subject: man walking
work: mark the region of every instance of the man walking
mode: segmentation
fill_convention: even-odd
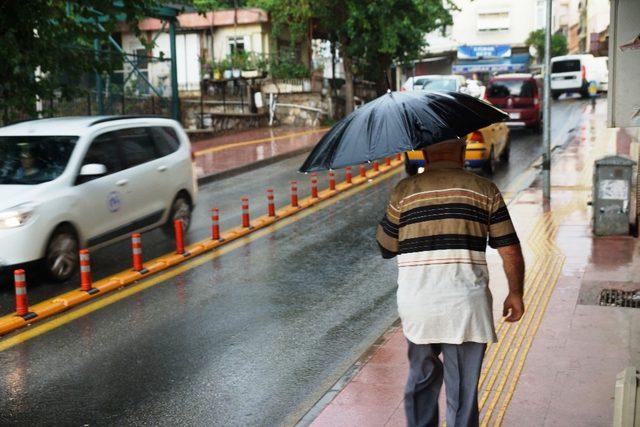
[[[503,315],[510,322],[518,321],[524,313],[523,295],[524,263],[518,239],[500,192],[492,182],[463,169],[466,143],[462,140],[450,140],[423,149],[426,163],[425,173],[402,179],[393,191],[386,213],[377,230],[377,239],[384,258],[397,257],[398,271],[397,303],[405,336],[408,340],[409,376],[405,390],[405,410],[409,426],[438,426],[438,397],[444,379],[447,398],[446,418],[448,427],[478,426],[477,388],[486,344],[496,341],[492,312],[492,299],[488,284],[489,277],[485,257],[486,243],[497,249],[502,259],[509,286],[509,293],[504,303]],[[438,358],[443,353],[444,365]]]

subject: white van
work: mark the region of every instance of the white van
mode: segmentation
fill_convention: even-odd
[[[594,57],[590,54],[581,54],[577,55],[568,55],[555,57],[551,59],[551,92],[553,99],[558,99],[562,93],[578,93],[584,98],[588,97],[588,82],[593,79],[590,66]]]
[[[41,260],[46,273],[54,281],[65,281],[78,269],[78,248],[96,248],[127,237],[131,232],[139,232],[163,225],[170,231],[175,219],[181,219],[185,229],[189,227],[197,193],[196,177],[193,168],[188,137],[177,121],[161,118],[126,116],[97,116],[41,119],[12,125],[0,129],[0,270]]]
[[[593,79],[598,83],[598,90],[601,92],[608,92],[608,57],[604,56],[594,57],[591,63],[587,68],[587,74],[590,75],[590,69],[594,77]]]

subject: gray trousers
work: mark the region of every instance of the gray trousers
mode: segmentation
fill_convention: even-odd
[[[409,376],[405,390],[405,396],[404,403],[408,426],[413,427],[437,427],[439,423],[439,415],[438,400],[443,380],[445,384],[447,407],[446,415],[447,427],[475,427],[479,425],[479,416],[477,400],[478,394],[477,388],[481,370],[486,344],[482,343],[467,342],[460,344],[415,344],[409,341],[408,354],[410,365]],[[443,353],[444,364],[439,358],[440,353]]]

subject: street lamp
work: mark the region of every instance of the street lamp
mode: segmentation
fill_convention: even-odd
[[[546,211],[550,208],[551,188],[550,178],[551,155],[551,104],[550,87],[551,71],[550,67],[551,57],[552,8],[552,0],[546,0],[546,20],[545,37],[544,60],[544,95],[543,118],[543,144],[544,148],[543,161],[543,204]]]

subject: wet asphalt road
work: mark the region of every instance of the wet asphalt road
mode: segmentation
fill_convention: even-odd
[[[257,239],[250,238],[236,249],[127,298],[0,353],[0,424],[112,425],[116,424],[167,425],[270,425],[295,423],[397,316],[395,308],[395,264],[379,259],[373,233],[391,189],[403,174],[398,174],[382,182]],[[240,196],[250,196],[253,215],[261,214],[266,208],[265,188],[276,188],[276,205],[286,204],[290,179],[304,181],[299,194],[309,194],[305,177],[294,173],[304,155],[226,180],[215,182],[202,188],[190,239],[197,240],[209,234],[209,207],[221,207],[223,230],[240,222]],[[539,136],[526,131],[513,131],[510,165],[499,170],[494,180],[503,190],[538,157],[542,148]],[[94,252],[92,259],[98,277],[121,270],[129,260],[128,242]],[[555,143],[562,144],[585,103],[569,100],[554,104]],[[172,247],[159,230],[143,235],[143,248],[147,258],[171,251]],[[31,300],[53,295],[74,284],[58,286],[45,283],[29,287]],[[3,312],[12,304],[12,293],[4,292],[1,299]]]

